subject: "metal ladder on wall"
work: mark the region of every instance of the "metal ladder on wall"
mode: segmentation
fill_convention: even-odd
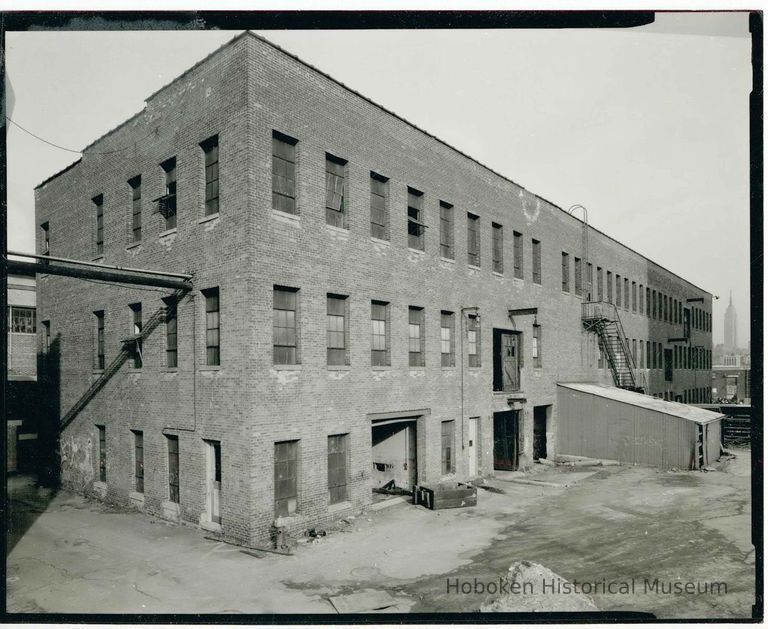
[[[636,366],[629,347],[629,343],[623,329],[618,310],[613,303],[603,302],[583,302],[582,307],[582,323],[588,331],[594,331],[597,335],[600,348],[611,370],[614,382],[617,387],[639,392],[644,392],[645,386],[642,375],[636,371]]]
[[[120,369],[125,362],[134,355],[139,343],[146,339],[166,318],[167,309],[164,304],[157,309],[142,327],[140,333],[123,340],[121,348],[117,355],[67,413],[61,419],[61,430],[67,427],[105,385]],[[176,305],[189,289],[177,289],[170,298]]]

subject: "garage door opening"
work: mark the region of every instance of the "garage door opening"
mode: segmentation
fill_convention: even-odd
[[[374,490],[384,487],[412,492],[414,486],[417,482],[417,417],[376,421],[372,422],[372,486]]]

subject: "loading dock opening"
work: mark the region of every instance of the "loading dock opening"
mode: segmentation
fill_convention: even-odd
[[[395,487],[411,492],[417,483],[417,423],[418,417],[374,420],[372,424],[372,489],[379,488],[393,481]]]

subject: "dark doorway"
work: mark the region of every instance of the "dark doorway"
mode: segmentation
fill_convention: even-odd
[[[520,411],[511,411],[494,412],[494,469],[499,470],[517,470],[519,461],[519,423]]]
[[[533,456],[534,460],[547,459],[547,441],[546,434],[548,406],[535,406],[533,419],[534,423],[533,438]]]

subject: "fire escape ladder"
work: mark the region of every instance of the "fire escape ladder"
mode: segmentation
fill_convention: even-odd
[[[143,326],[139,333],[123,340],[121,349],[116,356],[66,414],[61,419],[61,430],[67,427],[105,385],[120,369],[125,362],[134,355],[135,351],[139,350],[140,343],[150,335],[166,318],[167,309],[165,304],[156,310]],[[175,290],[171,298],[176,303],[187,293],[189,289],[184,288]]]

